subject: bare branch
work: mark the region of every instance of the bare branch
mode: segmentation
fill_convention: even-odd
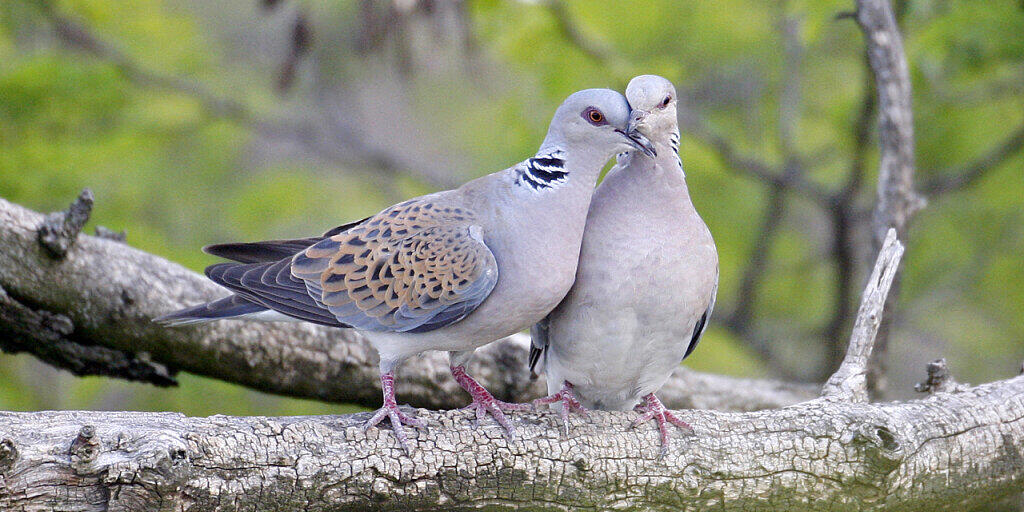
[[[1021,492],[1024,485],[1024,376],[905,403],[870,404],[817,400],[778,410],[739,414],[708,411],[680,412],[696,428],[692,435],[676,434],[666,458],[658,460],[658,434],[654,425],[629,430],[632,413],[593,412],[589,421],[574,420],[568,438],[562,435],[557,414],[516,413],[513,417],[522,436],[510,442],[489,422],[473,430],[468,412],[415,412],[430,425],[430,433],[416,433],[411,458],[404,455],[387,429],[362,429],[368,414],[316,417],[230,417],[190,418],[174,413],[79,412],[0,413],[0,510],[51,510],[58,499],[61,509],[91,512],[187,510],[193,512],[221,510],[325,512],[331,510],[579,510],[758,510],[793,511],[966,510]]]
[[[179,369],[281,394],[377,407],[380,401],[376,351],[355,331],[298,324],[268,324],[227,321],[170,330],[151,323],[150,319],[182,307],[223,296],[224,291],[201,275],[117,241],[81,234],[64,259],[56,263],[41,247],[35,235],[45,216],[0,199],[0,286],[20,304],[29,304],[36,317],[65,319],[68,326],[54,334],[38,329],[28,330],[23,345],[35,346],[37,356],[72,334],[76,345],[115,350],[129,361],[152,361],[154,375],[160,375],[158,368]],[[789,385],[771,381],[739,380],[690,372],[681,368],[661,397],[669,405],[699,404],[725,410],[778,407],[814,398],[807,385]],[[520,335],[480,348],[469,371],[502,400],[520,401],[544,394],[543,382],[531,382],[526,364],[529,344],[527,336]],[[430,353],[408,361],[398,369],[398,400],[430,408],[450,408],[465,405],[467,398],[448,374],[445,354]],[[64,360],[44,358],[47,362],[81,372],[127,377],[116,365],[105,369],[84,365],[79,369]],[[0,330],[21,329],[32,322],[10,320],[9,305],[0,302]]]
[[[560,0],[548,0],[544,3],[554,18],[560,30],[567,41],[586,55],[599,62],[606,63],[616,57],[608,47],[593,39],[587,37],[580,30],[568,10],[566,3]]]
[[[36,0],[46,18],[51,22],[57,35],[66,45],[114,65],[129,79],[142,85],[173,91],[194,99],[209,113],[234,122],[267,137],[285,138],[300,144],[313,154],[327,161],[350,167],[361,165],[373,167],[379,172],[390,175],[407,175],[438,188],[451,188],[460,184],[449,169],[440,170],[424,165],[407,165],[401,157],[364,141],[354,128],[340,122],[343,117],[336,116],[327,128],[321,123],[309,120],[265,119],[245,104],[228,97],[219,95],[198,83],[184,78],[152,70],[134,60],[114,45],[93,34],[85,25],[61,13],[47,0]],[[308,27],[296,25],[294,38],[309,38]],[[309,40],[303,40],[300,45],[309,45]],[[297,65],[297,55],[291,65]],[[302,52],[309,51],[304,46]]]
[[[894,228],[899,239],[907,240],[907,224],[913,213],[923,207],[926,202],[914,191],[914,133],[911,103],[911,84],[901,36],[898,25],[888,0],[857,0],[857,21],[864,35],[869,64],[874,76],[879,99],[879,132],[880,156],[877,201],[873,212],[872,231],[875,249],[879,251],[889,229]],[[871,383],[874,390],[884,390],[884,361],[881,356],[886,352],[899,291],[899,271],[887,300],[884,312],[885,319],[879,331],[875,349]]]
[[[145,353],[139,354],[92,344],[76,335],[75,325],[68,316],[43,310],[36,310],[11,296],[0,285],[0,351],[8,353],[28,353],[51,365],[66,369],[76,375],[99,375],[110,376],[162,386],[176,385],[175,370],[160,363],[149,360]]]
[[[930,196],[937,196],[948,193],[961,191],[974,185],[991,170],[997,168],[1024,148],[1024,125],[1022,125],[1003,141],[973,162],[961,169],[950,169],[928,173],[927,174],[935,177],[925,182],[922,188],[923,192]]]
[[[851,323],[856,290],[855,281],[859,266],[855,248],[857,231],[862,223],[857,201],[865,176],[867,155],[870,144],[871,123],[875,116],[877,102],[873,79],[869,73],[865,72],[861,104],[858,116],[853,127],[853,147],[849,173],[843,186],[834,196],[834,204],[829,215],[832,225],[832,241],[830,253],[835,266],[836,284],[833,312],[823,331],[823,339],[827,345],[826,364],[822,368],[822,380],[839,367],[845,354],[844,336]]]
[[[895,277],[904,249],[903,245],[898,241],[895,229],[890,228],[864,293],[845,359],[839,368],[826,383],[823,388],[822,397],[840,399],[861,403],[868,401],[867,377],[869,362],[889,291]]]

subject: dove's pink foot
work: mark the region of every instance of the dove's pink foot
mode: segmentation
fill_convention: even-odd
[[[408,456],[412,454],[408,439],[402,425],[406,424],[418,428],[426,430],[427,426],[424,422],[399,410],[394,397],[394,377],[391,372],[381,373],[381,382],[384,399],[382,407],[364,424],[364,430],[374,427],[384,419],[388,418],[397,440]]]
[[[487,413],[491,414],[500,425],[505,428],[510,439],[514,439],[516,435],[515,428],[504,413],[516,410],[522,410],[531,408],[530,404],[520,404],[504,402],[497,399],[474,379],[466,373],[464,366],[458,365],[450,367],[451,373],[459,385],[471,395],[473,403],[462,409],[471,409],[476,411],[476,427],[483,420]]]
[[[633,428],[652,419],[656,420],[660,431],[661,441],[661,448],[659,453],[659,457],[665,457],[669,446],[669,437],[667,423],[670,423],[683,430],[688,432],[693,430],[692,426],[677,417],[667,409],[655,395],[652,393],[643,397],[643,403],[635,407],[635,410],[642,415],[634,421],[631,426]]]
[[[573,385],[567,381],[564,381],[562,389],[560,391],[548,396],[537,399],[532,402],[533,405],[546,405],[561,402],[562,406],[560,413],[563,422],[565,435],[568,435],[569,429],[569,412],[577,412],[585,417],[589,417],[587,411],[578,400],[575,394]]]

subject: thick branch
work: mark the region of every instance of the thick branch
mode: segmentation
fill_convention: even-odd
[[[299,324],[270,324],[223,321],[198,326],[170,329],[151,323],[150,319],[173,310],[226,295],[224,291],[207,279],[180,266],[113,240],[81,234],[62,260],[55,260],[40,246],[36,234],[45,216],[0,199],[0,285],[13,299],[40,314],[67,319],[78,345],[112,349],[135,358],[280,394],[375,406],[380,404],[376,353],[364,338],[352,331]],[[815,397],[808,385],[791,385],[770,381],[735,380],[725,377],[704,375],[680,369],[661,398],[674,407],[697,405],[726,410],[745,410],[779,407]],[[526,364],[529,341],[522,334],[480,349],[469,371],[503,400],[522,400],[544,393],[542,382],[530,382]],[[448,408],[465,405],[467,399],[448,374],[446,355],[430,353],[406,362],[398,371],[398,400],[423,407]],[[35,345],[37,356],[60,336],[28,333],[19,346]],[[8,304],[0,303],[0,330],[19,328],[10,319]],[[91,372],[126,377],[115,370]],[[62,367],[69,367],[60,360],[45,359]]]
[[[368,414],[328,417],[247,418],[231,417],[190,418],[168,413],[84,412],[0,413],[0,510],[47,510],[58,499],[63,510],[102,511],[326,510],[514,510],[769,510],[786,511],[957,510],[972,509],[1024,489],[1024,376],[907,403],[870,404],[817,400],[779,410],[739,414],[708,411],[686,411],[683,416],[696,427],[693,435],[675,434],[666,459],[658,460],[658,436],[654,425],[628,430],[631,413],[594,412],[588,421],[574,420],[569,437],[563,437],[557,414],[516,413],[521,439],[509,442],[491,422],[473,430],[468,412],[416,412],[430,424],[430,433],[416,433],[412,457],[405,457],[388,430],[361,428]]]

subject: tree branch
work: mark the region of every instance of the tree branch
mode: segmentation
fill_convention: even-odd
[[[880,252],[864,293],[845,358],[837,371],[832,375],[823,388],[822,395],[827,398],[840,398],[861,403],[868,402],[867,375],[871,354],[882,318],[886,299],[898,268],[904,249],[903,245],[897,240],[895,229],[890,229]]]
[[[772,166],[762,161],[741,154],[728,140],[712,131],[705,120],[696,112],[688,108],[680,107],[680,122],[685,127],[687,135],[694,137],[711,148],[720,158],[728,169],[741,172],[769,184],[800,192],[812,200],[825,206],[830,203],[830,193],[824,188],[806,179],[803,173],[790,173],[783,169],[776,169]]]
[[[555,20],[559,29],[567,41],[583,53],[598,62],[607,63],[614,58],[617,62],[621,60],[605,45],[584,35],[573,19],[566,3],[560,0],[548,0],[544,3]]]
[[[1003,141],[973,162],[961,169],[952,169],[931,173],[934,177],[926,182],[922,188],[923,192],[930,196],[937,196],[948,193],[960,191],[972,186],[989,171],[998,167],[1021,150],[1024,146],[1024,125],[1022,125]]]
[[[947,394],[936,388],[930,398],[906,403],[866,404],[865,370],[886,295],[903,249],[891,229],[868,287],[844,364],[823,389],[823,398],[772,411],[745,413],[686,411],[685,418],[697,427],[693,435],[674,439],[665,459],[658,459],[659,434],[653,425],[630,431],[631,413],[593,412],[588,420],[575,420],[570,435],[563,438],[556,414],[516,413],[521,438],[509,442],[495,425],[474,428],[466,411],[417,411],[431,431],[414,433],[416,450],[407,459],[386,429],[362,429],[368,414],[327,417],[254,418],[235,417],[187,418],[179,414],[108,412],[0,413],[0,509],[46,509],[58,500],[63,508],[85,511],[126,510],[328,510],[356,507],[375,510],[514,509],[524,505],[541,510],[585,508],[770,510],[961,510],[1021,492],[1024,487],[1024,376]],[[29,271],[61,282],[69,267],[82,267],[85,253],[125,245],[82,235],[60,263]],[[19,225],[17,207],[0,201],[0,226]],[[123,285],[111,268],[89,268],[107,281]],[[16,237],[1,233],[17,247],[35,239],[24,232]],[[125,272],[148,287],[146,271],[128,267]],[[9,265],[0,265],[0,283],[7,284],[12,273]],[[166,288],[135,303],[160,302]],[[93,283],[76,302],[91,303]],[[282,374],[289,374],[288,361],[278,361]]]
[[[266,137],[286,138],[301,145],[313,154],[329,162],[340,163],[347,167],[360,164],[372,167],[378,171],[392,176],[406,175],[438,188],[452,188],[460,184],[448,168],[424,165],[422,161],[412,164],[403,161],[403,157],[362,139],[357,130],[347,122],[352,113],[348,112],[319,120],[264,119],[247,105],[231,98],[217,94],[198,82],[151,69],[133,59],[114,45],[93,34],[86,25],[62,13],[48,0],[35,0],[45,18],[49,21],[58,37],[65,45],[113,65],[128,79],[141,85],[172,91],[192,98],[209,113],[236,123]]]
[[[890,228],[896,229],[898,239],[907,240],[907,224],[912,214],[924,206],[924,201],[914,190],[913,182],[914,168],[914,148],[913,115],[911,107],[911,84],[901,36],[897,23],[888,0],[857,0],[856,19],[864,35],[867,54],[878,94],[880,156],[877,201],[873,213],[873,236],[876,252],[880,250]],[[872,382],[874,390],[884,390],[884,365],[881,356],[886,352],[899,290],[899,269],[885,307],[885,319],[880,328],[873,363]]]
[[[623,509],[661,511],[693,510],[862,511],[885,510],[958,510],[971,509],[1024,490],[1024,376],[965,390],[905,403],[872,404],[817,400],[779,410],[739,414],[710,411],[686,411],[684,417],[696,427],[693,435],[675,435],[666,458],[658,460],[658,431],[653,425],[630,431],[631,413],[593,412],[589,421],[573,420],[569,437],[563,437],[556,414],[515,413],[521,438],[510,442],[490,422],[473,430],[468,412],[415,412],[430,425],[430,433],[415,433],[413,454],[406,458],[387,429],[362,430],[368,414],[315,417],[231,417],[189,418],[175,413],[90,412],[0,413],[0,510],[51,510],[58,501],[63,511],[182,511],[373,510],[515,510]]]
[[[824,329],[824,340],[827,345],[826,364],[822,366],[822,377],[838,369],[844,356],[843,338],[853,317],[856,288],[855,282],[858,266],[855,241],[861,221],[856,201],[862,187],[866,170],[866,161],[870,140],[871,123],[875,116],[877,97],[871,75],[866,70],[860,110],[853,127],[853,147],[849,173],[843,186],[834,196],[834,204],[829,215],[832,225],[832,239],[830,254],[835,264],[836,284],[833,314]]]
[[[733,310],[723,318],[724,325],[760,356],[777,371],[784,371],[776,362],[776,356],[772,351],[772,343],[756,335],[753,323],[753,313],[757,300],[760,283],[768,265],[768,257],[771,251],[772,242],[781,224],[785,208],[785,192],[779,185],[771,185],[760,227],[755,240],[751,247],[751,252],[741,277],[737,297],[737,303]]]
[[[132,377],[117,367],[99,368],[45,356],[56,342],[73,340],[77,347],[114,350],[128,361],[151,361],[153,375],[171,375],[178,369],[280,394],[376,407],[380,401],[376,352],[357,332],[302,324],[275,324],[222,321],[191,327],[168,329],[152,323],[150,319],[179,308],[223,296],[225,292],[206,278],[170,262],[109,239],[81,234],[62,260],[55,260],[40,244],[36,235],[46,216],[0,199],[0,285],[12,301],[0,301],[0,332],[20,331],[19,343],[5,343],[2,348],[12,351],[29,351],[52,364],[82,373]],[[698,405],[726,410],[750,410],[784,406],[815,397],[812,386],[705,375],[680,368],[661,397],[671,407]],[[479,349],[469,371],[502,400],[520,401],[544,394],[543,382],[530,380],[526,365],[529,339],[519,335]],[[408,361],[398,369],[397,390],[399,400],[423,407],[450,408],[465,405],[467,398],[448,374],[445,354],[430,353]],[[45,322],[28,319],[14,304],[30,305],[35,318],[63,318],[56,333],[29,327]]]

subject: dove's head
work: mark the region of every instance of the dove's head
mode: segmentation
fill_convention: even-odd
[[[654,140],[664,141],[674,133],[678,134],[677,103],[676,91],[671,81],[656,75],[642,75],[634,78],[630,81],[626,89],[626,97],[632,110],[629,123],[629,130],[637,131]]]
[[[639,150],[651,155],[655,154],[653,146],[647,138],[640,134],[627,132],[630,115],[629,106],[624,96],[617,92],[609,89],[587,89],[571,94],[558,108],[552,121],[545,144],[552,143],[564,144],[570,147],[582,148],[588,152],[598,154],[606,159],[620,152]]]

